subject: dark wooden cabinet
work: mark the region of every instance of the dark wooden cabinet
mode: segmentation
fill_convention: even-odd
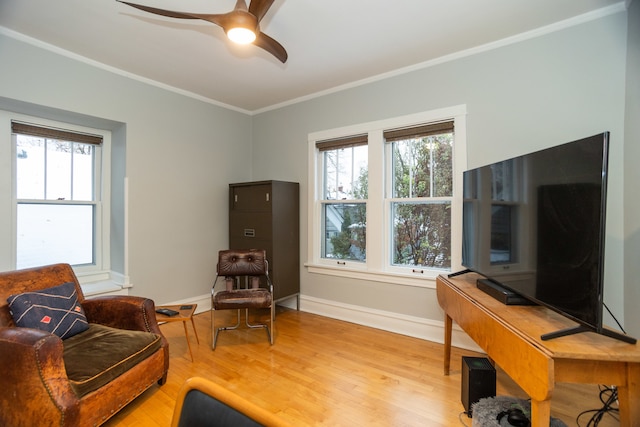
[[[296,297],[296,305],[299,310],[300,274],[299,226],[299,184],[294,182],[274,181],[259,181],[229,184],[229,249],[266,249],[269,266],[269,273],[274,286],[274,299],[278,301]]]

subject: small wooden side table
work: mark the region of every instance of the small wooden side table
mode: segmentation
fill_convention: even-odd
[[[187,321],[191,321],[198,344],[199,344],[199,339],[193,318],[193,315],[197,307],[197,304],[187,304],[183,305],[168,305],[156,306],[156,310],[162,308],[176,311],[180,314],[169,316],[156,312],[156,317],[159,324],[179,321],[183,322],[187,342],[192,361],[194,361],[187,328]]]

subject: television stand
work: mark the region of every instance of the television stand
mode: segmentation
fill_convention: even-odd
[[[567,328],[552,332],[541,335],[541,340],[545,341],[565,336],[586,332],[592,332],[606,336],[623,341],[630,344],[636,344],[637,340],[630,336],[608,329],[604,328],[600,331],[598,331],[594,328],[592,328],[582,325],[573,327]]]
[[[451,278],[441,275],[436,280],[438,302],[444,311],[444,374],[449,375],[451,348],[452,324],[454,320],[487,354],[498,365],[531,397],[531,427],[548,427],[551,413],[551,401],[556,382],[616,385],[618,390],[620,425],[624,427],[638,426],[640,418],[640,383],[640,347],[593,333],[574,334],[551,342],[539,339],[546,331],[561,330],[576,326],[573,321],[543,306],[505,306],[476,287],[477,273]]]

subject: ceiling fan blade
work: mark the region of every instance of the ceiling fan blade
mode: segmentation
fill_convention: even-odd
[[[237,10],[248,11],[247,6],[245,0],[237,0],[234,10]]]
[[[272,38],[267,35],[263,33],[259,33],[256,39],[253,44],[265,50],[273,55],[283,63],[286,63],[288,56],[287,52],[281,44]]]
[[[258,22],[260,22],[271,6],[274,0],[251,0],[249,7],[249,12],[253,14],[257,18]]]
[[[121,0],[115,0],[117,1],[135,8],[151,13],[174,18],[189,19],[201,19],[218,25],[223,26],[224,21],[227,14],[200,14],[181,12],[161,9],[137,4]]]

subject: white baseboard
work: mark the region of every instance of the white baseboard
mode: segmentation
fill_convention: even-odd
[[[311,313],[387,331],[439,343],[444,343],[444,322],[373,309],[365,307],[347,304],[308,296],[300,295],[300,310]],[[483,352],[464,331],[454,324],[452,334],[452,346],[478,352]],[[209,294],[208,294],[168,303],[165,305],[192,304],[197,304],[196,314],[211,310],[211,298]],[[286,300],[282,305],[292,309],[296,308],[295,299]]]
[[[197,307],[195,313],[196,314],[209,311],[211,308],[211,298],[210,294],[202,295],[190,298],[159,304],[158,303],[155,305],[178,305],[197,304]]]
[[[300,299],[301,311],[312,313],[332,318],[375,328],[438,343],[444,343],[444,321],[438,321],[379,310],[301,295]],[[452,335],[452,346],[479,352],[483,352],[464,331],[454,324]]]

